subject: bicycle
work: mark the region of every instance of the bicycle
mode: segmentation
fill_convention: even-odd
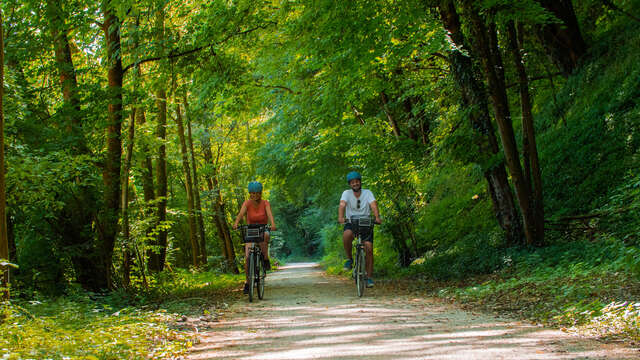
[[[373,227],[375,223],[372,218],[368,217],[358,218],[347,219],[347,222],[352,224],[351,230],[352,229],[354,236],[354,244],[356,251],[354,262],[352,275],[355,280],[358,297],[363,296],[367,278],[366,267],[366,254],[362,237],[363,234],[371,235],[373,231]]]
[[[266,274],[266,270],[263,263],[261,247],[256,244],[264,241],[264,232],[270,230],[270,226],[266,224],[251,224],[247,225],[241,225],[243,243],[250,243],[249,255],[247,259],[249,261],[248,268],[249,291],[248,293],[249,301],[252,302],[254,297],[254,288],[257,288],[257,294],[259,299],[263,299]]]

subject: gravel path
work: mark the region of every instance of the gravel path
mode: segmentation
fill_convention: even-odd
[[[228,314],[210,329],[200,333],[200,343],[195,345],[188,358],[193,359],[368,359],[640,359],[640,350],[573,337],[562,332],[507,319],[464,311],[430,298],[416,298],[410,295],[398,294],[383,285],[366,290],[363,298],[358,298],[352,281],[325,275],[317,265],[311,262],[288,265],[268,275],[264,300],[241,301],[232,306]]]

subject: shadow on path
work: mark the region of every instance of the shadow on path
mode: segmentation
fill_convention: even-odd
[[[379,288],[367,289],[363,298],[357,298],[354,282],[326,276],[315,263],[300,263],[283,267],[278,271],[268,275],[264,300],[234,304],[229,317],[201,335],[201,342],[192,349],[189,359],[439,359],[621,359],[640,358],[639,350],[618,347],[570,336],[561,332],[485,315],[466,312],[432,300],[391,293]]]

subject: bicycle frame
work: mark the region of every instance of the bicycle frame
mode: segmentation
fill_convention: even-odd
[[[356,250],[353,271],[353,277],[356,283],[357,294],[360,298],[364,295],[365,282],[367,278],[366,269],[366,253],[362,239],[363,229],[369,229],[372,234],[374,222],[371,218],[358,218],[354,219],[348,219],[347,222],[352,224],[352,230],[355,242],[354,246]]]
[[[242,243],[250,243],[249,254],[246,260],[248,263],[247,267],[248,271],[249,289],[249,301],[252,302],[254,295],[254,287],[257,287],[258,291],[258,298],[262,300],[264,293],[264,287],[266,272],[263,265],[261,248],[256,244],[264,241],[264,232],[270,229],[269,225],[263,224],[252,224],[240,226],[243,232]]]

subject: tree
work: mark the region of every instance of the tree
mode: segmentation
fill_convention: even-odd
[[[529,183],[529,187],[533,190],[531,202],[535,220],[535,238],[542,244],[544,236],[544,213],[542,180],[536,140],[532,110],[531,99],[529,91],[529,82],[523,60],[521,54],[523,50],[522,41],[523,30],[521,26],[517,32],[513,21],[509,21],[506,25],[508,42],[518,76],[519,89],[522,118],[522,130],[524,178]]]
[[[576,15],[571,0],[538,0],[539,3],[559,20],[537,26],[539,36],[551,61],[555,64],[565,77],[569,76],[578,66],[582,57],[586,54],[588,47],[582,36]]]
[[[9,246],[7,230],[5,179],[4,138],[4,113],[3,106],[4,84],[4,43],[3,36],[4,32],[2,15],[2,11],[0,8],[0,261],[9,261]],[[0,295],[0,299],[8,299],[10,295],[9,290],[9,267],[0,263],[0,273],[2,277],[0,281],[0,289],[6,289]]]
[[[542,239],[536,237],[536,219],[531,205],[532,193],[529,183],[524,177],[515,138],[504,77],[504,68],[501,55],[498,48],[498,42],[495,23],[485,24],[485,20],[481,18],[476,4],[464,0],[465,12],[470,22],[470,31],[472,35],[472,46],[479,59],[485,74],[487,81],[488,92],[491,99],[494,112],[507,165],[512,178],[523,219],[524,231],[527,244],[532,245],[540,245]]]
[[[207,177],[207,183],[213,210],[213,218],[220,241],[222,253],[225,258],[225,269],[235,274],[239,273],[235,258],[236,258],[230,231],[226,218],[225,204],[221,196],[220,183],[218,179],[219,160],[223,143],[218,145],[217,157],[214,162],[212,154],[210,141],[207,133],[202,142],[202,146],[205,162],[206,164],[210,165],[211,171]]]
[[[118,223],[120,208],[121,182],[121,158],[122,154],[121,139],[121,131],[123,112],[122,100],[123,80],[123,70],[121,58],[120,29],[120,20],[115,14],[115,10],[110,0],[102,0],[102,10],[104,17],[103,32],[104,30],[108,71],[109,102],[108,109],[108,123],[106,129],[106,152],[103,170],[104,193],[100,227],[98,232],[100,243],[99,254],[101,274],[96,274],[96,286],[103,289],[112,287],[112,276],[111,272],[113,251],[118,229]]]
[[[167,211],[167,192],[168,188],[167,175],[166,137],[167,115],[167,97],[162,72],[155,85],[156,89],[156,105],[157,113],[156,136],[160,143],[157,150],[156,171],[156,178],[157,220],[157,224],[160,225],[166,221]],[[165,261],[167,244],[167,231],[162,227],[158,233],[156,240],[154,244],[154,248],[148,256],[148,270],[158,272],[163,270]],[[156,13],[154,28],[154,38],[160,45],[158,52],[160,55],[164,55],[164,48],[163,44],[165,36],[164,25],[164,5],[159,3]],[[164,65],[163,61],[160,66]]]
[[[454,47],[449,56],[451,71],[456,82],[462,91],[463,108],[470,108],[469,118],[477,135],[476,139],[479,155],[484,161],[499,153],[500,149],[491,120],[486,99],[486,91],[482,82],[477,80],[471,56],[462,53],[461,48],[469,51],[463,35],[458,13],[453,2],[449,0],[443,0],[438,7],[441,20],[453,43]],[[507,244],[511,245],[520,243],[522,236],[522,227],[504,165],[502,161],[496,164],[491,164],[483,171],[488,183],[488,188],[493,204],[496,217],[501,227],[505,232]]]
[[[202,264],[206,264],[207,262],[206,237],[204,227],[203,214],[200,196],[200,190],[197,172],[197,166],[193,142],[191,121],[186,92],[184,95],[184,100],[185,116],[187,128],[187,137],[191,166],[193,173],[193,187],[192,187],[194,202],[194,209],[198,230],[200,262]]]
[[[179,103],[176,103],[176,121],[182,157],[182,164],[185,180],[185,184],[187,200],[187,218],[189,226],[189,233],[191,248],[193,262],[193,266],[197,267],[202,263],[202,259],[200,251],[196,221],[194,212],[193,185],[190,166],[189,165],[188,152],[185,138],[183,122]]]

